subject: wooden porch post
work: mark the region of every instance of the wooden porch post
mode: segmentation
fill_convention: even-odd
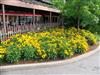
[[[33,9],[33,25],[35,22],[35,9]]]
[[[57,15],[57,24],[60,25],[59,15],[58,17]]]
[[[50,11],[50,25],[51,27],[52,19],[52,13]]]
[[[64,28],[64,17],[62,16],[61,15],[62,19],[62,25]]]
[[[33,26],[35,29],[35,9],[33,9]]]
[[[6,29],[5,18],[5,6],[6,5],[2,4],[2,8],[3,16],[3,20],[4,30],[6,34]]]

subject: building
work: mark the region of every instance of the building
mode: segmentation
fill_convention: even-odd
[[[31,31],[35,31],[39,30],[38,31],[43,29],[52,27],[56,26],[60,24],[60,19],[59,14],[60,16],[60,11],[54,7],[52,5],[50,1],[48,0],[0,0],[0,36],[3,36],[4,33],[11,35],[12,34],[21,33]]]

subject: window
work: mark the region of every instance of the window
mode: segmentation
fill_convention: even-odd
[[[3,25],[3,18],[2,20],[3,16],[1,14],[0,16],[0,31],[2,29]]]
[[[32,16],[27,16],[26,18],[26,22],[24,23],[28,24],[32,24],[32,20],[33,20]]]

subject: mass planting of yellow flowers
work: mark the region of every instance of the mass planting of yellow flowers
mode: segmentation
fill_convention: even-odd
[[[0,47],[0,58],[3,58],[6,53],[6,48],[5,48],[1,46]]]
[[[50,29],[46,31],[36,33],[34,32],[30,32],[22,34],[17,34],[10,37],[11,38],[7,40],[2,42],[0,45],[0,58],[4,58],[5,56],[5,60],[9,61],[7,62],[13,62],[21,60],[19,59],[24,59],[24,58],[26,59],[41,60],[51,59],[62,58],[70,57],[76,54],[84,53],[85,52],[89,50],[89,43],[87,42],[93,42],[91,43],[96,44],[96,37],[90,32],[86,30],[80,29],[80,32],[78,33],[76,28],[72,27],[73,28],[66,29],[60,28],[56,28]],[[14,54],[15,58],[12,59],[14,51],[15,50],[16,50],[15,53],[17,54]],[[24,50],[24,49],[27,47],[26,54]],[[27,53],[28,49],[30,53],[29,54]],[[13,50],[12,52],[11,49],[13,49]],[[18,55],[19,53],[20,57]],[[29,50],[30,49],[32,50]]]

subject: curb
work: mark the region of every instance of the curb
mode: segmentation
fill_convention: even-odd
[[[69,64],[80,60],[92,55],[99,51],[100,51],[100,43],[99,41],[99,46],[95,49],[89,52],[78,56],[70,59],[64,60],[54,61],[48,62],[38,63],[28,64],[24,64],[12,65],[4,66],[0,66],[0,70],[1,72],[5,71],[14,70],[19,70],[31,68],[38,68],[45,67],[54,66],[66,64]]]

